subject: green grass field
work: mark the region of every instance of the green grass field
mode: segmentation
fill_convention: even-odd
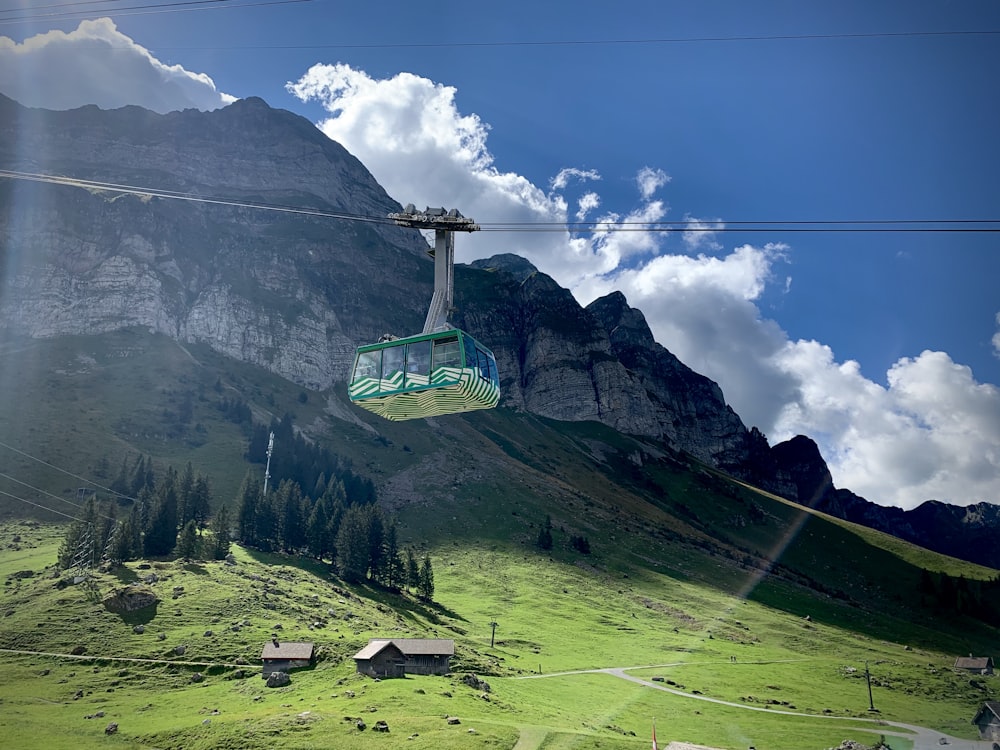
[[[22,747],[75,748],[102,745],[143,748],[365,748],[384,745],[386,737],[370,730],[376,720],[387,721],[391,737],[415,748],[515,747],[524,748],[621,749],[647,747],[654,719],[661,746],[674,739],[734,750],[750,745],[791,750],[833,747],[848,737],[873,744],[886,729],[870,722],[864,666],[871,665],[878,718],[935,727],[958,737],[972,737],[970,719],[983,699],[996,694],[995,678],[980,678],[980,688],[950,668],[955,656],[877,639],[802,618],[696,584],[657,574],[613,580],[605,573],[513,549],[453,545],[433,550],[437,587],[434,606],[342,583],[324,574],[323,566],[298,567],[293,560],[236,549],[237,564],[161,562],[99,575],[93,585],[59,586],[52,567],[60,528],[15,524],[0,528],[0,571],[4,576],[2,648],[57,653],[64,657],[5,653],[5,678],[0,685],[0,727],[24,740]],[[355,674],[350,656],[371,637],[444,636],[457,640],[453,676],[376,681]],[[259,649],[273,632],[287,640],[314,640],[321,652],[315,668],[294,672],[289,687],[268,690],[259,676]],[[107,611],[100,600],[118,586],[154,574],[158,606],[124,616]],[[622,667],[650,684],[644,686],[604,672],[558,673]],[[460,682],[465,671],[477,672],[492,688],[486,695]],[[490,648],[491,620],[497,622],[495,647]],[[116,735],[104,737],[109,722],[118,723]],[[893,737],[893,748],[908,748],[907,741]],[[758,710],[708,702],[708,697]],[[81,659],[64,656],[82,647]],[[370,728],[357,730],[358,717]],[[777,711],[819,716],[786,716]]]
[[[960,738],[975,738],[970,721],[984,701],[998,697],[997,679],[956,672],[951,666],[960,654],[995,655],[1000,628],[941,608],[919,588],[924,571],[963,578],[1000,606],[987,584],[998,572],[922,550],[883,534],[837,521],[728,479],[686,457],[595,423],[559,423],[506,409],[425,421],[388,423],[346,403],[343,389],[318,394],[208,351],[132,330],[106,336],[11,343],[0,354],[19,361],[18,399],[0,401],[0,441],[0,472],[40,489],[38,493],[8,482],[4,491],[73,516],[78,482],[104,464],[109,483],[125,456],[149,455],[158,473],[187,464],[210,477],[216,504],[231,503],[246,471],[247,435],[216,408],[221,392],[245,399],[259,423],[293,413],[296,427],[376,484],[381,502],[398,520],[399,542],[432,557],[436,588],[433,605],[368,586],[346,586],[322,563],[235,548],[237,564],[153,560],[134,563],[74,586],[54,566],[64,527],[22,520],[35,506],[0,498],[0,643],[6,667],[0,685],[0,728],[25,748],[370,748],[402,740],[413,749],[487,747],[503,750],[628,750],[649,747],[654,719],[661,748],[673,739],[730,750],[822,750],[851,738],[873,745],[886,732],[894,750],[913,745],[873,719],[926,726]],[[375,636],[455,638],[454,676],[375,681],[355,675],[352,655]],[[316,642],[320,656],[314,668],[294,673],[289,688],[267,689],[259,676],[260,648],[271,636]],[[122,616],[107,610],[102,600],[132,582],[156,592],[157,606]],[[547,515],[552,521],[553,548],[543,553],[534,543]],[[491,683],[487,697],[460,681],[470,671]],[[590,555],[571,548],[573,537],[587,537]],[[389,723],[389,738],[370,729],[377,719]],[[877,715],[868,711],[867,663]]]

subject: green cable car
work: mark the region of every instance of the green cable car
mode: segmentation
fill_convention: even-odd
[[[364,346],[358,349],[348,394],[354,403],[387,419],[394,421],[464,412],[495,407],[499,401],[500,391],[495,359],[492,353],[468,334],[456,329],[452,329]]]
[[[454,231],[476,231],[479,227],[455,211],[445,213],[444,209],[429,209],[418,213],[410,204],[401,213],[389,215],[398,225],[435,230],[435,289],[422,333],[404,338],[384,337],[380,342],[358,347],[348,389],[349,398],[355,404],[387,419],[395,421],[460,413],[496,407],[500,398],[499,378],[493,353],[467,333],[449,326],[447,320],[453,296]]]

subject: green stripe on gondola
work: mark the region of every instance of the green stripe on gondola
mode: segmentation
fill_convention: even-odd
[[[400,391],[403,375],[382,381],[376,378],[364,378],[350,385],[349,395],[353,403],[384,418],[394,421],[437,416],[453,413],[493,408],[498,404],[500,395],[498,387],[482,377],[477,369],[439,368],[432,373],[431,384]],[[383,392],[387,387],[397,391],[387,394]]]

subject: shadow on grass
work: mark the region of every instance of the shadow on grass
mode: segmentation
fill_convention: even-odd
[[[442,618],[449,618],[453,620],[466,621],[461,615],[433,601],[429,602],[415,599],[399,591],[386,588],[369,581],[350,584],[335,576],[331,565],[318,560],[287,555],[281,553],[267,552],[241,545],[241,549],[254,561],[267,565],[276,565],[292,567],[316,576],[331,583],[337,588],[341,588],[360,598],[364,598],[389,607],[402,617],[414,622],[422,618],[436,625],[448,625]]]
[[[133,570],[123,565],[118,565],[109,572],[118,580],[124,584],[129,584],[139,580],[138,574]]]
[[[188,563],[184,564],[183,569],[188,572],[198,575],[209,575],[208,572],[204,566],[194,563]]]
[[[138,625],[146,625],[156,617],[158,608],[159,601],[149,606],[134,611],[114,612],[114,614],[118,615],[125,624],[134,627]]]

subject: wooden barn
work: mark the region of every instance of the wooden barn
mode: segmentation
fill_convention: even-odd
[[[970,655],[969,657],[961,657],[956,660],[954,668],[973,672],[984,675],[989,675],[993,674],[994,668],[992,657],[974,657]]]
[[[996,701],[987,701],[980,709],[973,720],[979,731],[981,739],[986,740],[1000,741],[1000,702]]]
[[[262,675],[265,679],[273,672],[288,672],[293,669],[308,667],[312,665],[314,657],[314,644],[309,642],[280,642],[275,639],[264,645],[262,652],[263,671]]]
[[[374,677],[401,677],[407,674],[437,675],[446,674],[450,671],[450,659],[454,654],[454,641],[450,639],[373,639],[360,651],[354,655],[358,672]]]

